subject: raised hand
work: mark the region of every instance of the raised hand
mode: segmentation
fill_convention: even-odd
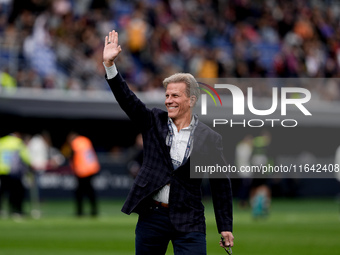
[[[122,50],[120,45],[118,45],[118,34],[115,30],[111,30],[113,31],[109,32],[109,35],[105,37],[105,43],[103,53],[103,60],[106,67],[109,67],[113,65],[114,63],[115,58],[117,57]]]

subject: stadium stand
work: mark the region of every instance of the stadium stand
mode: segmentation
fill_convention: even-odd
[[[103,73],[101,58],[104,36],[112,27],[120,32],[123,51],[120,61],[120,70],[134,89],[138,91],[157,90],[161,85],[162,78],[175,71],[190,72],[198,77],[340,77],[339,25],[339,1],[285,1],[281,0],[263,1],[235,0],[228,1],[208,0],[173,1],[159,0],[133,1],[90,1],[63,0],[53,1],[25,1],[25,5],[14,0],[0,2],[0,70],[4,73],[8,72],[16,81],[16,87],[43,88],[69,90],[106,90],[107,86],[102,79]],[[323,98],[327,100],[339,100],[339,86],[333,86],[324,93]]]

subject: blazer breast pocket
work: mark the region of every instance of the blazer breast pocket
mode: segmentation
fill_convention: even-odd
[[[142,176],[137,176],[135,180],[135,184],[141,187],[145,187],[148,183],[148,181]]]
[[[150,188],[148,184],[149,182],[144,178],[139,177],[137,176],[135,180],[132,192],[134,193],[135,197],[139,199],[146,196],[149,192],[149,188]]]

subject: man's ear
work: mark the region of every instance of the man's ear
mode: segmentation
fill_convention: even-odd
[[[190,107],[194,107],[197,101],[197,97],[195,95],[191,95],[193,96],[190,96]]]

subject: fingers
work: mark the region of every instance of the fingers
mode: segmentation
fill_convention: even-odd
[[[111,32],[109,32],[109,39],[108,37],[109,41],[110,42],[112,43],[113,39],[113,34],[114,30]]]
[[[232,248],[234,244],[233,242],[234,238],[231,232],[228,232],[228,234],[226,238],[225,237],[225,242],[226,246],[231,246]]]
[[[118,33],[114,30],[112,30],[105,38],[105,43],[103,51],[103,56],[104,64],[108,67],[115,63],[113,63],[115,59],[119,54],[122,50],[122,49],[120,45],[118,45]]]
[[[115,44],[116,47],[118,44],[118,33],[114,30],[113,29],[110,33],[109,31],[108,42]],[[106,43],[107,45],[107,42]]]
[[[232,233],[230,232],[229,232],[225,231],[227,232],[221,232],[221,235],[224,237],[225,241],[223,245],[227,247],[229,246],[233,247],[234,243],[234,237]]]
[[[118,33],[113,30],[113,38],[112,43],[115,43],[113,44],[118,45]]]

